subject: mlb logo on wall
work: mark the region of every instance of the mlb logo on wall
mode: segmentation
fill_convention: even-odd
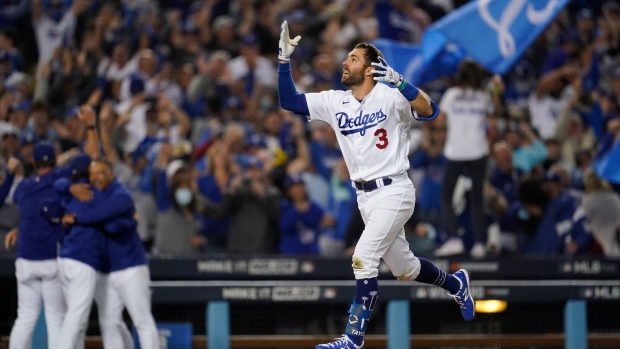
[[[193,331],[191,323],[160,323],[156,325],[159,335],[159,349],[193,349],[192,336]],[[132,333],[136,349],[140,349],[139,337],[134,326]]]

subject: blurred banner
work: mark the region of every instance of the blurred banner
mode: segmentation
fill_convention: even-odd
[[[377,40],[373,42],[383,51],[389,64],[399,72],[404,75],[405,79],[416,85],[421,85],[438,77],[453,74],[462,58],[470,57],[481,64],[492,73],[502,74],[509,70],[527,48],[555,17],[570,0],[478,0],[470,2],[437,21],[427,29],[420,45],[403,44],[385,40]]]

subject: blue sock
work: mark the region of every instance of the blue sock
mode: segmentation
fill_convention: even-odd
[[[345,332],[356,345],[361,345],[363,338],[372,309],[373,310],[378,298],[378,280],[375,276],[375,278],[356,280],[356,290],[354,300],[350,310],[349,309],[350,318],[355,317],[354,321],[348,321],[347,328]]]
[[[458,291],[460,285],[457,279],[443,270],[438,268],[430,261],[424,258],[418,257],[420,261],[421,265],[420,273],[415,280],[423,283],[435,285],[443,288],[451,293],[454,293]]]
[[[354,299],[354,303],[356,304],[365,305],[366,309],[372,311],[375,305],[378,298],[378,279],[376,278],[362,279],[356,281],[356,290]]]

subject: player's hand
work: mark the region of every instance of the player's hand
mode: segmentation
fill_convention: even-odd
[[[379,63],[373,62],[370,64],[375,68],[370,72],[377,75],[373,79],[376,81],[383,81],[395,86],[399,86],[403,83],[404,79],[402,75],[398,73],[392,68],[388,65],[386,61],[382,57],[378,57]]]
[[[63,226],[67,227],[71,225],[75,224],[75,216],[69,213],[65,213],[61,221],[63,225]]]
[[[17,227],[9,231],[5,236],[4,245],[5,243],[5,249],[8,251],[15,245],[19,231]]]
[[[21,163],[20,164],[20,160],[14,157],[10,157],[7,163],[8,172],[12,174],[15,174],[17,170]]]
[[[84,105],[82,106],[81,106],[78,112],[78,119],[88,126],[95,126],[96,122],[96,116],[95,112],[92,107],[88,105]]]
[[[69,191],[73,197],[82,202],[87,202],[93,199],[93,193],[91,189],[89,184],[85,183],[77,183],[79,184],[74,184],[69,187]]]
[[[286,62],[290,61],[290,57],[301,38],[301,36],[297,36],[293,39],[290,39],[287,20],[282,23],[281,27],[279,45],[279,50],[278,59],[282,61],[286,61]]]

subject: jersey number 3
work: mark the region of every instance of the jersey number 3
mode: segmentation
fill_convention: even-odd
[[[387,132],[385,129],[381,128],[379,129],[378,129],[374,132],[374,136],[378,136],[379,143],[376,143],[375,146],[380,149],[384,149],[388,146],[389,142],[387,136]]]

